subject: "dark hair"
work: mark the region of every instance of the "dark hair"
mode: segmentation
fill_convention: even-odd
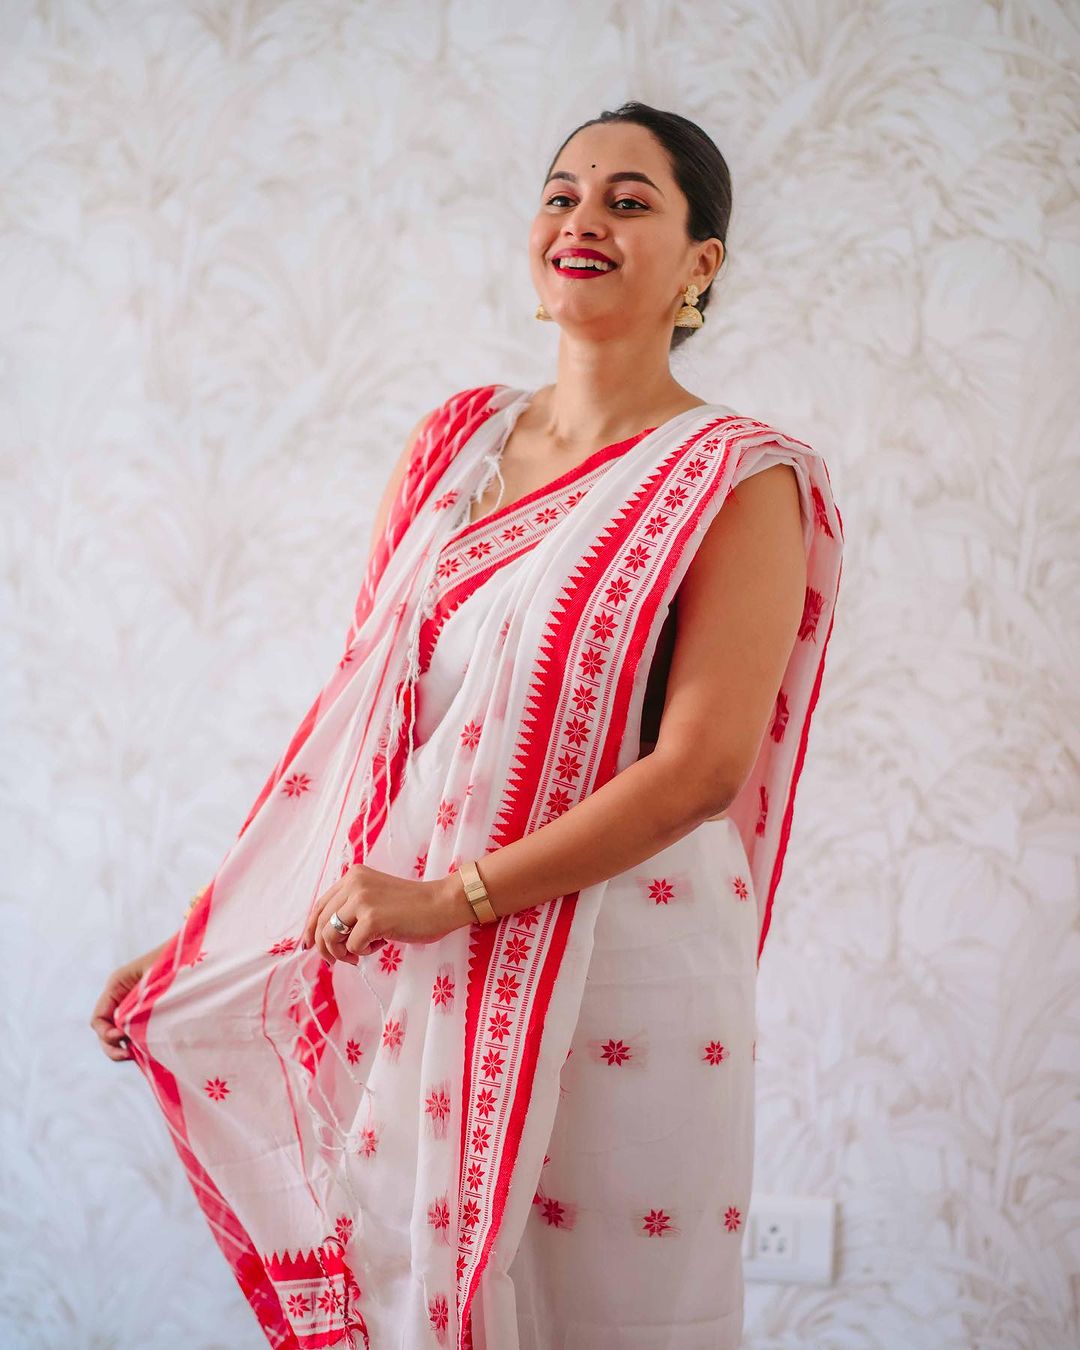
[[[549,174],[568,142],[579,131],[591,125],[614,122],[636,123],[648,129],[668,153],[674,178],[688,201],[687,233],[690,239],[700,241],[716,237],[726,246],[721,268],[727,260],[726,237],[732,206],[732,188],[729,168],[719,148],[701,127],[679,114],[654,108],[641,102],[631,101],[582,124],[566,137],[547,167]],[[671,351],[692,335],[694,329],[673,326]],[[697,308],[704,314],[713,289],[712,282],[698,298]]]

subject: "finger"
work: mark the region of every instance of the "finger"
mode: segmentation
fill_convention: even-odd
[[[349,958],[353,964],[358,964],[360,958],[369,954],[376,944],[381,945],[381,940],[374,938],[369,926],[361,923],[359,919],[348,936],[346,942]]]
[[[315,945],[323,960],[331,965],[335,959],[335,938],[339,941],[344,938],[330,922],[330,916],[335,910],[331,907],[326,913],[316,932]],[[342,922],[348,922],[346,916],[339,913]]]
[[[327,951],[327,958],[331,961],[345,960],[351,962],[353,958],[347,944],[356,928],[355,923],[349,925],[349,931],[346,935],[342,933],[328,920],[322,932],[323,941]],[[339,915],[343,922],[348,922],[344,915]]]
[[[90,1019],[90,1025],[95,1026],[102,1021],[112,1024],[112,1015],[119,1002],[118,998],[110,988],[106,987],[93,1007]]]
[[[321,925],[320,921],[322,914],[332,912],[344,880],[343,876],[320,896],[309,914],[302,933],[301,942],[304,947],[311,946],[315,940],[318,929]]]

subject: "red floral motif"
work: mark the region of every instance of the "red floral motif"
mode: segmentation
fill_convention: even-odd
[[[437,816],[437,824],[444,829],[449,829],[450,825],[454,822],[457,812],[457,805],[452,802],[447,802],[445,799],[440,801]]]
[[[728,1053],[725,1047],[719,1042],[714,1040],[707,1043],[704,1048],[704,1052],[702,1058],[709,1063],[714,1065],[719,1064],[728,1057]]]
[[[425,852],[418,855],[414,867],[414,872],[418,878],[423,878],[426,870],[427,858],[427,853]]]
[[[428,1306],[430,1322],[440,1340],[444,1337],[448,1323],[448,1301],[446,1295],[438,1293]]]
[[[486,556],[490,553],[494,546],[493,542],[489,540],[482,540],[469,547],[466,551],[467,556],[473,559],[478,559]]]
[[[428,1215],[428,1223],[440,1234],[448,1234],[450,1225],[450,1209],[447,1197],[443,1196],[438,1198],[429,1206]]]
[[[741,1223],[741,1212],[734,1206],[729,1206],[724,1215],[724,1222],[725,1228],[729,1231],[737,1231]]]
[[[525,524],[520,522],[509,525],[503,530],[502,537],[507,543],[515,542],[521,538],[526,532],[527,528]]]
[[[476,1113],[489,1119],[498,1104],[496,1094],[488,1088],[481,1088],[476,1096]]]
[[[434,1133],[436,1138],[445,1138],[451,1109],[451,1101],[449,1091],[446,1086],[439,1086],[430,1093],[425,1104],[425,1112],[431,1119]]]
[[[581,773],[583,766],[582,759],[571,752],[565,751],[557,762],[555,768],[556,775],[563,780],[572,780],[577,778]]]
[[[343,1246],[348,1244],[351,1238],[353,1230],[353,1221],[347,1215],[340,1215],[335,1222],[334,1228],[337,1237]]]
[[[511,1018],[504,1010],[495,1010],[489,1020],[489,1039],[504,1040],[512,1028]]]
[[[536,1201],[539,1207],[538,1211],[542,1220],[552,1227],[567,1229],[574,1227],[570,1208],[563,1203],[551,1197],[543,1197],[538,1194]]]
[[[571,719],[565,724],[564,737],[573,744],[578,747],[588,739],[589,733],[589,725],[581,719],[576,717]]]
[[[548,795],[546,803],[546,809],[552,817],[562,815],[574,804],[569,793],[561,788],[555,788]]]
[[[674,897],[674,885],[665,878],[659,878],[652,881],[649,885],[649,894],[656,904],[669,904]]]
[[[612,581],[608,588],[604,598],[606,603],[616,607],[623,603],[632,594],[630,581],[626,577],[619,576]]]
[[[389,1051],[399,1051],[403,1043],[404,1033],[403,1019],[389,1019],[384,1025],[382,1032],[382,1043]]]
[[[763,783],[759,785],[759,813],[755,825],[755,834],[758,836],[763,836],[765,832],[768,812],[768,794],[766,786]]]
[[[378,951],[378,965],[383,972],[389,974],[396,972],[403,960],[403,951],[400,945],[387,941],[385,945]]]
[[[459,1283],[463,1276],[467,1262],[467,1256],[463,1254],[459,1254],[456,1264],[456,1279]]]
[[[534,520],[537,525],[543,525],[552,523],[558,519],[558,511],[550,507],[546,507],[537,513]]]
[[[347,1058],[350,1064],[355,1064],[361,1059],[363,1052],[359,1042],[355,1039],[349,1039],[346,1044],[345,1050]]]
[[[485,1078],[494,1081],[499,1078],[505,1067],[505,1061],[501,1052],[495,1049],[488,1049],[482,1058],[480,1067]]]
[[[461,561],[458,556],[452,555],[441,560],[436,569],[436,575],[439,580],[444,580],[453,575],[461,567]]]
[[[344,1300],[342,1294],[327,1284],[320,1293],[317,1300],[318,1305],[323,1312],[329,1315],[333,1315],[344,1306]]]
[[[768,732],[774,741],[778,743],[782,740],[789,718],[789,708],[785,691],[781,688],[778,692],[774,710],[774,716]]]
[[[204,1088],[210,1098],[219,1101],[224,1099],[228,1094],[230,1090],[227,1085],[227,1081],[220,1078],[213,1078],[206,1081]]]
[[[632,1056],[631,1048],[622,1040],[610,1039],[602,1045],[599,1056],[610,1065],[620,1065],[629,1060]]]
[[[456,490],[451,490],[434,500],[433,507],[435,511],[439,511],[448,509],[453,506],[457,499],[458,494]]]
[[[495,984],[495,996],[500,1003],[511,1004],[517,1000],[521,991],[521,983],[516,974],[511,972],[500,975]]]
[[[597,641],[602,642],[609,642],[617,630],[616,622],[612,616],[602,612],[593,616],[592,631]]]
[[[308,791],[312,780],[306,773],[298,772],[291,775],[282,782],[282,789],[285,794],[291,797],[297,797]]]
[[[479,1191],[483,1186],[487,1170],[486,1165],[482,1161],[472,1160],[466,1169],[465,1182],[466,1188],[471,1191]]]
[[[274,943],[268,950],[268,954],[273,956],[282,955],[292,951],[297,947],[297,938],[295,937],[281,939]]]
[[[672,1231],[671,1217],[661,1209],[653,1209],[643,1216],[642,1222],[644,1231],[650,1236],[662,1236]]]
[[[504,642],[508,633],[510,625],[509,616],[503,623],[500,629],[499,636],[500,642]]]
[[[580,683],[571,696],[579,711],[586,712],[594,712],[596,705],[596,694],[594,690]]]
[[[648,565],[652,556],[651,551],[646,545],[638,544],[624,557],[623,566],[635,572]]]
[[[519,934],[513,932],[507,939],[503,960],[507,963],[518,966],[527,959],[532,948],[530,942]]]
[[[482,727],[482,723],[474,721],[469,721],[463,728],[459,739],[462,747],[468,749],[475,749],[479,743]]]
[[[834,538],[833,532],[829,523],[823,497],[820,490],[817,486],[811,486],[811,495],[814,503],[816,520],[817,524],[829,538]]]
[[[359,1155],[370,1158],[376,1153],[378,1144],[377,1132],[371,1127],[362,1127],[359,1133],[359,1141],[357,1151]]]
[[[808,586],[806,592],[802,617],[798,634],[798,638],[816,640],[816,630],[824,605],[824,598],[820,592]]]
[[[687,488],[679,484],[675,484],[665,495],[663,499],[663,503],[666,510],[672,511],[676,511],[684,504],[687,499],[689,494]]]
[[[737,876],[732,879],[732,888],[737,900],[744,901],[748,900],[750,894],[748,885],[745,879],[740,876]]]
[[[650,518],[643,528],[643,533],[654,537],[661,534],[666,530],[670,523],[669,518],[661,514],[657,514]]]
[[[436,975],[432,990],[432,999],[437,1008],[445,1009],[450,1007],[453,1003],[455,988],[455,983],[452,972],[452,967],[446,968],[450,973],[441,972]]]
[[[573,507],[587,495],[586,490],[580,490],[571,494],[569,498],[568,497],[564,505],[569,509]]]
[[[300,1318],[305,1316],[313,1310],[314,1302],[312,1298],[295,1292],[287,1298],[287,1310],[291,1318]]]
[[[466,1227],[472,1228],[479,1221],[480,1215],[480,1207],[477,1201],[469,1197],[462,1207],[461,1216],[462,1224]]]
[[[597,679],[602,673],[607,657],[602,649],[588,648],[583,652],[579,662],[579,668],[582,676],[587,679]]]
[[[699,457],[692,460],[684,467],[683,476],[692,481],[695,481],[703,475],[708,466],[708,461]]]

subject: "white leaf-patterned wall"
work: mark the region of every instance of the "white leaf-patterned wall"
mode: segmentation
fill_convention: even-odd
[[[4,1346],[232,1350],[265,1344],[210,1235],[139,1070],[101,1055],[87,1019],[108,970],[172,933],[190,894],[216,869],[300,715],[340,654],[379,493],[410,425],[455,389],[490,381],[540,385],[554,377],[555,325],[535,323],[525,241],[549,156],[574,125],[631,97],[687,114],[711,131],[730,162],[736,194],[727,261],[702,330],[674,362],[682,383],[811,441],[825,451],[847,536],[841,595],[782,884],[760,974],[756,1190],[836,1196],[841,1208],[837,1280],[830,1287],[748,1287],[748,1347],[1052,1350],[1080,1344],[1080,944],[1078,934],[1078,351],[1080,347],[1080,8],[1074,0],[673,3],[348,3],[344,0],[8,0],[0,9],[0,446],[4,507],[4,739],[0,1341]]]

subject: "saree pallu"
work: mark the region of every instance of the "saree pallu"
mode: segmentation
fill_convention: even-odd
[[[216,873],[176,934],[114,1014],[155,1094],[210,1227],[271,1346],[523,1350],[636,1346],[697,1350],[737,1345],[742,1322],[741,1257],[752,1169],[754,983],[784,856],[840,580],[843,529],[822,457],[808,445],[721,405],[706,404],[598,452],[548,485],[470,524],[469,504],[498,471],[498,452],[532,394],[492,384],[456,393],[427,419],[364,577],[340,661],[289,742]],[[312,906],[353,862],[405,877],[433,878],[543,827],[637,759],[645,684],[662,623],[700,540],[736,483],[771,455],[795,465],[808,569],[803,617],[752,772],[727,813],[611,880],[422,945],[388,942],[356,965],[327,964],[297,942]]]

